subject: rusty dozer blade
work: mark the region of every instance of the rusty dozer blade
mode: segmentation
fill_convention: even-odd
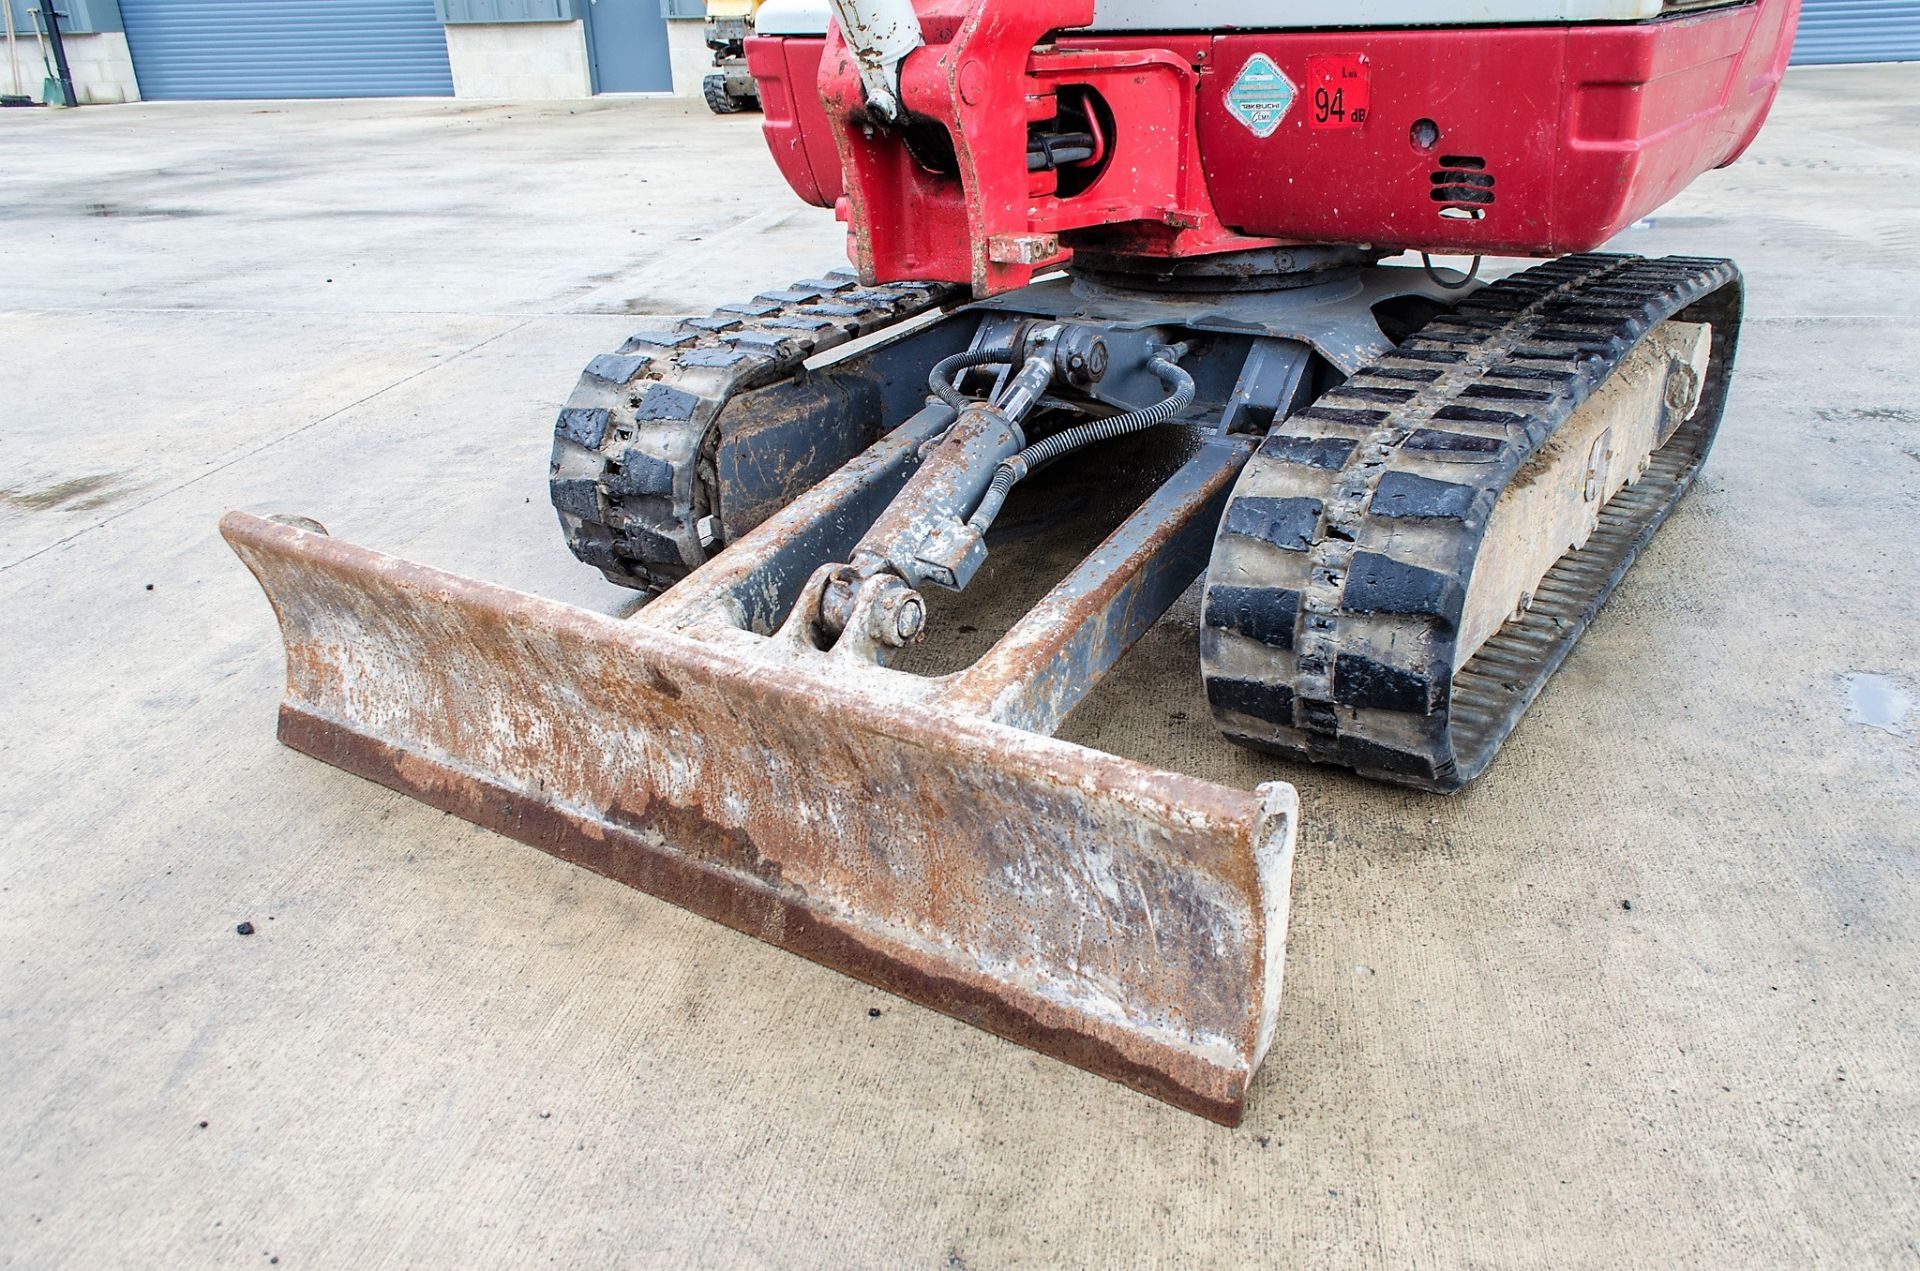
[[[768,593],[789,604],[801,583],[766,565],[795,543],[842,555],[852,536],[835,518],[898,485],[935,420],[898,432],[629,621],[412,564],[287,523],[231,512],[221,530],[263,586],[279,618],[288,661],[279,737],[296,749],[964,1021],[1228,1125],[1241,1119],[1249,1082],[1273,1037],[1279,1001],[1296,810],[1293,788],[1276,782],[1247,792],[1160,770],[1044,736],[1082,692],[1019,669],[1073,661],[1097,679],[1198,571],[1226,492],[1252,442],[1213,443],[971,671],[931,680],[824,652],[743,614]],[[733,622],[695,622],[704,611],[732,613]]]

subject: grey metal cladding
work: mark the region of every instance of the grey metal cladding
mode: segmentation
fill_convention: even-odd
[[[450,25],[577,21],[581,16],[579,0],[434,0],[436,12],[442,22]]]
[[[1791,60],[1797,64],[1821,64],[1920,60],[1920,0],[1804,0]]]

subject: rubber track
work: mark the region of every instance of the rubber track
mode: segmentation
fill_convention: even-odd
[[[1274,426],[1237,484],[1216,541],[1203,604],[1202,669],[1215,720],[1227,735],[1252,746],[1427,790],[1451,792],[1477,777],[1696,475],[1719,425],[1737,344],[1742,302],[1741,275],[1729,261],[1588,254],[1547,263],[1483,288],[1306,409]],[[1671,318],[1712,324],[1711,358],[1697,409],[1652,456],[1646,474],[1609,500],[1589,541],[1557,562],[1537,587],[1531,606],[1504,626],[1454,675],[1456,639],[1468,582],[1492,509],[1509,482],[1653,328]]]
[[[745,109],[745,99],[736,99],[726,89],[726,77],[722,74],[707,74],[702,81],[703,97],[710,111],[717,115],[724,115],[738,113]]]
[[[721,543],[701,544],[697,524],[715,505],[709,464],[719,416],[731,396],[793,376],[808,357],[937,307],[962,294],[947,284],[895,283],[866,288],[848,271],[834,271],[661,329],[637,332],[617,350],[591,359],[556,422],[549,493],[571,551],[621,585],[658,593],[702,563]]]

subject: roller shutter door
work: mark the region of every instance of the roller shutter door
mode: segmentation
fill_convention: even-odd
[[[1799,64],[1920,60],[1920,0],[1804,0],[1799,31],[1791,60]]]
[[[142,96],[150,100],[298,98],[452,95],[453,87],[444,34],[431,0],[120,0],[120,9]]]

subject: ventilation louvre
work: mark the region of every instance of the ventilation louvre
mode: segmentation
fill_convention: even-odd
[[[1480,220],[1486,215],[1486,207],[1496,201],[1494,175],[1486,170],[1488,166],[1485,157],[1466,155],[1446,155],[1439,158],[1439,169],[1430,173],[1430,198],[1441,206],[1438,214],[1445,219],[1464,220]]]

